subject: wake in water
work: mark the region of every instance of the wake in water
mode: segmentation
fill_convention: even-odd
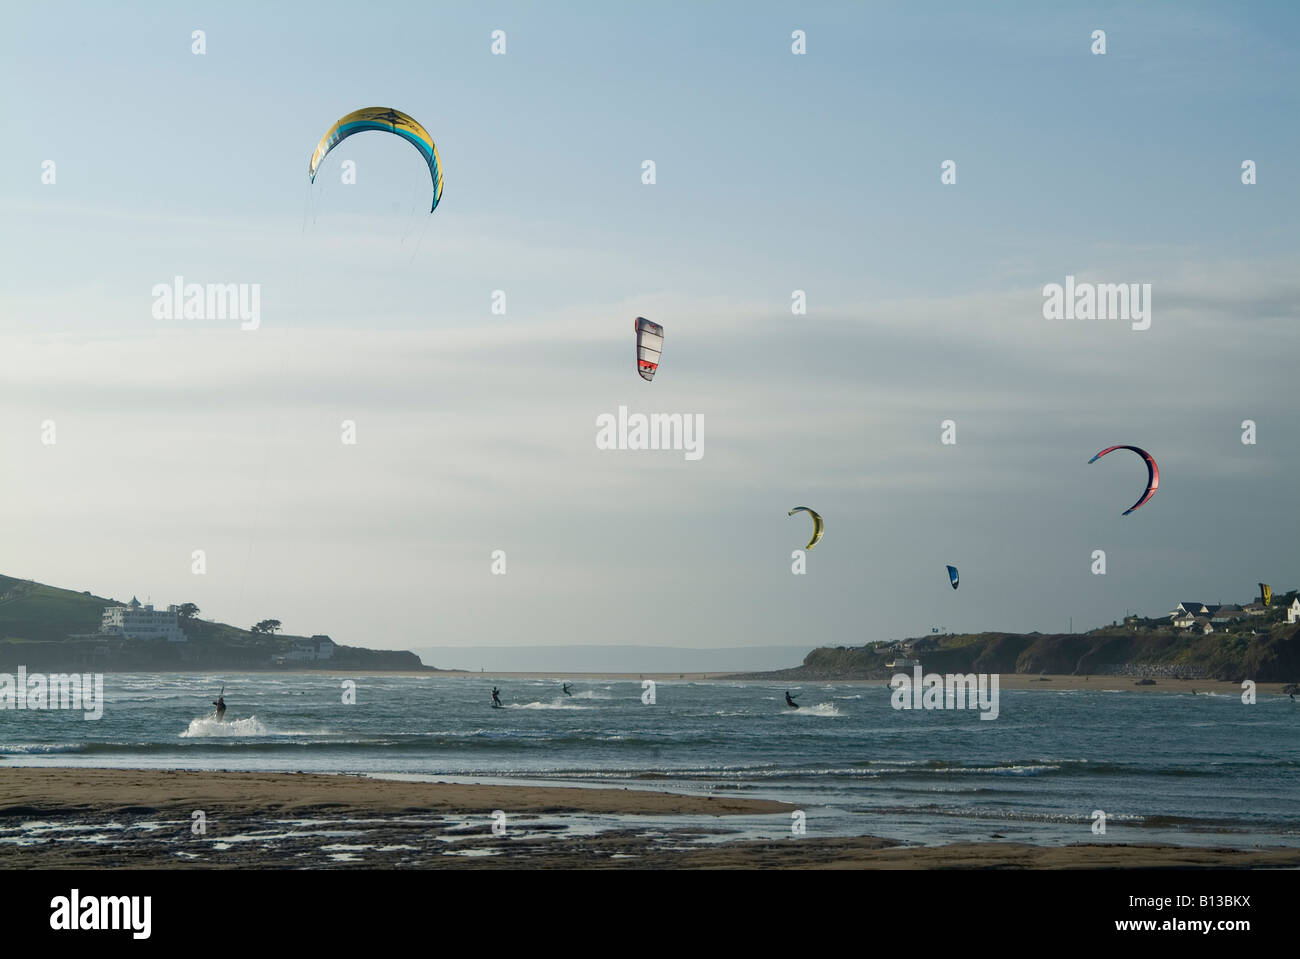
[[[187,730],[180,734],[180,738],[221,737],[247,737],[277,735],[287,735],[284,733],[277,733],[269,729],[254,716],[243,719],[228,721],[219,721],[211,716],[191,720]]]
[[[808,716],[837,717],[841,715],[835,704],[828,702],[824,702],[816,705],[808,706],[801,706],[796,710],[787,710],[786,715],[798,715]]]
[[[567,704],[561,700],[557,700],[550,703],[544,703],[536,701],[526,704],[506,704],[504,708],[511,709],[578,710],[588,710],[594,707]]]

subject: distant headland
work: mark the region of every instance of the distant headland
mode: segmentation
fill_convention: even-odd
[[[929,672],[1080,675],[1128,675],[1138,679],[1204,679],[1288,683],[1300,682],[1300,598],[1295,591],[1280,596],[1271,594],[1245,606],[1184,602],[1165,617],[1149,618],[1134,616],[1088,632],[1060,634],[987,632],[972,634],[938,634],[853,647],[821,647],[810,652],[799,667],[768,672],[732,674],[729,678],[777,680],[848,680],[887,679],[896,672],[910,672],[919,664]]]
[[[199,608],[191,602],[158,609],[133,597],[126,602],[41,584],[31,580],[0,576],[0,670],[20,666],[42,670],[144,671],[332,669],[433,671],[413,652],[371,649],[338,645],[328,636],[279,635],[280,621],[268,618],[247,629],[198,618]]]

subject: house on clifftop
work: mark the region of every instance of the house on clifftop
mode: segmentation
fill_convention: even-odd
[[[1242,618],[1246,615],[1240,606],[1232,604],[1223,604],[1217,606],[1209,607],[1211,622],[1215,625],[1226,625]]]
[[[155,610],[152,604],[142,605],[134,596],[130,604],[108,607],[104,609],[99,633],[104,636],[183,643],[188,640],[179,624],[179,608],[175,605],[168,606],[166,611]]]
[[[272,662],[278,664],[290,662],[315,661],[330,660],[333,656],[337,645],[326,635],[314,635],[308,639],[297,639],[293,640],[287,652],[272,657]]]

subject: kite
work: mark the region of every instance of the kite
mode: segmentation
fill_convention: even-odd
[[[1148,470],[1148,481],[1145,491],[1136,503],[1121,515],[1128,515],[1143,505],[1156,493],[1159,483],[1159,469],[1151,455],[1144,450],[1135,446],[1125,445],[1116,445],[1104,449],[1089,460],[1090,464],[1107,454],[1118,449],[1130,450],[1143,457],[1146,462]]]
[[[390,132],[405,139],[418,149],[430,169],[434,190],[430,214],[436,209],[443,193],[443,181],[438,151],[431,137],[422,125],[405,113],[391,108],[369,107],[349,113],[336,122],[319,141],[309,163],[309,179],[313,184],[321,164],[328,153],[341,141],[357,133],[368,131]]]
[[[661,354],[664,332],[663,327],[644,318],[638,317],[634,325],[637,341],[637,362],[639,375],[648,382],[652,380],[658,367]]]
[[[957,589],[959,585],[959,576],[958,571],[954,566],[948,565],[947,568],[952,588]]]
[[[793,508],[789,511],[788,516],[793,516],[796,512],[805,511],[809,513],[813,520],[813,534],[805,549],[808,550],[812,549],[821,539],[824,531],[824,523],[821,516],[816,512],[810,508],[803,506]]]

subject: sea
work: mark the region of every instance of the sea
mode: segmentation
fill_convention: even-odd
[[[475,783],[519,783],[627,788],[771,798],[792,803],[802,812],[807,836],[873,835],[923,845],[1002,839],[1049,845],[1095,841],[1243,847],[1300,845],[1300,705],[1283,695],[1261,695],[1253,705],[1226,694],[1083,690],[1001,690],[997,719],[984,721],[977,710],[899,710],[891,706],[891,691],[881,684],[815,683],[792,687],[759,681],[656,681],[652,698],[641,681],[574,679],[566,696],[558,679],[495,679],[472,676],[359,675],[351,679],[314,673],[224,675],[106,674],[103,718],[87,721],[80,712],[0,709],[0,792],[4,766],[234,770],[366,774],[376,777]],[[726,839],[790,836],[790,815],[729,817]],[[224,685],[228,713],[218,723],[210,704]],[[491,708],[492,686],[500,687],[504,708]],[[802,708],[784,705],[788,687]]]

